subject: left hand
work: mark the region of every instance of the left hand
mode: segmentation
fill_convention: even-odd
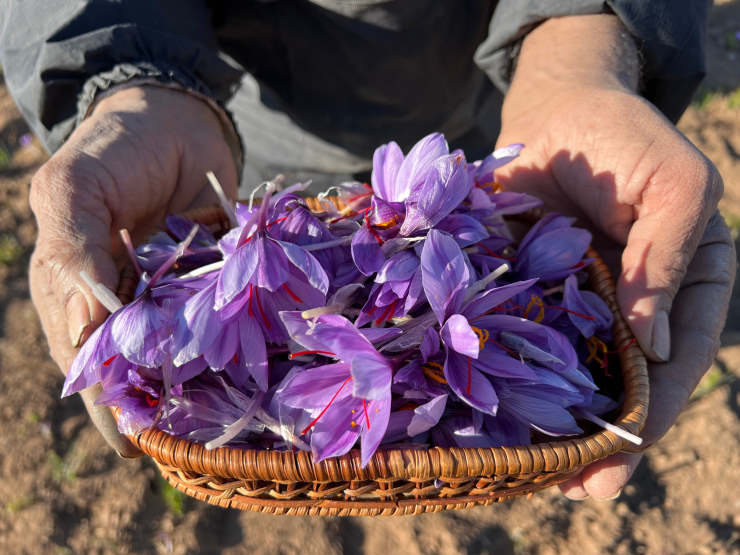
[[[716,208],[724,187],[716,168],[658,110],[634,91],[637,81],[623,57],[636,54],[631,44],[608,44],[628,39],[615,16],[583,16],[548,21],[530,34],[524,43],[517,72],[502,113],[502,129],[498,146],[522,141],[526,146],[520,157],[497,172],[497,178],[507,189],[527,191],[543,199],[547,209],[575,216],[594,233],[594,245],[618,277],[617,294],[621,310],[649,360],[650,402],[647,424],[641,434],[647,447],[659,439],[672,425],[717,352],[732,289],[736,265],[734,247],[727,228]],[[624,452],[587,466],[579,475],[560,486],[571,499],[616,497],[625,485],[642,455]],[[572,53],[568,37],[577,37]]]

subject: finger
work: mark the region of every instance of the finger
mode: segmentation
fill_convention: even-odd
[[[722,193],[722,183],[718,173],[708,161],[696,154],[671,165],[663,164],[647,177],[647,182],[636,210],[637,217],[630,230],[622,259],[622,272],[616,289],[620,306],[636,337],[649,359],[656,361],[667,361],[671,354],[671,340],[669,316],[676,292],[685,275],[689,262],[693,257],[700,239]],[[644,177],[637,175],[638,182]]]
[[[564,495],[568,498],[575,501],[580,501],[588,498],[589,496],[583,485],[581,473],[578,473],[576,476],[558,485],[559,488]]]
[[[82,281],[79,273],[84,270],[95,280],[115,290],[118,274],[110,252],[110,216],[105,206],[92,191],[93,187],[77,182],[77,178],[65,162],[52,159],[33,177],[30,195],[30,203],[38,224],[39,232],[29,271],[32,296],[48,338],[52,356],[65,373],[75,354],[75,350],[105,318],[108,312],[96,299]]]
[[[130,442],[127,437],[121,434],[118,430],[117,424],[108,406],[94,404],[95,400],[102,392],[102,387],[98,384],[82,391],[80,393],[91,420],[107,443],[123,458],[133,458],[142,456],[144,454]]]
[[[710,366],[720,346],[719,337],[724,326],[736,270],[736,254],[728,229],[719,215],[715,214],[708,225],[701,244],[689,266],[683,283],[674,301],[670,321],[673,344],[673,357],[669,363],[649,365],[650,395],[648,420],[641,434],[647,445],[657,441],[670,428],[703,375]]]
[[[80,201],[79,195],[83,188],[76,189],[70,185],[70,175],[61,165],[48,164],[33,178],[31,193],[31,205],[38,223],[39,234],[29,270],[32,300],[38,311],[49,345],[52,357],[65,374],[73,360],[79,346],[105,318],[108,312],[82,283],[80,272],[84,270],[95,280],[115,289],[118,277],[117,271],[110,253],[109,223],[104,206],[96,205],[94,197]],[[94,423],[111,446],[124,456],[132,456],[136,451],[126,438],[117,434],[113,420],[107,408],[92,405],[98,392],[86,391],[82,398]]]

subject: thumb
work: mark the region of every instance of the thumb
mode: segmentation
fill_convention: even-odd
[[[663,163],[648,179],[642,192],[641,201],[635,208],[636,218],[629,232],[622,256],[622,272],[617,284],[617,294],[620,307],[636,338],[649,359],[659,362],[669,361],[671,350],[669,316],[674,298],[685,275],[689,263],[694,256],[700,239],[722,194],[722,181],[714,167],[697,152],[691,151],[678,163]]]
[[[76,204],[70,188],[62,186],[55,180],[46,180],[47,172],[40,170],[34,178],[30,195],[31,205],[37,220],[39,232],[29,271],[32,300],[38,312],[49,346],[51,356],[66,375],[79,347],[95,328],[106,319],[108,312],[84,284],[80,276],[82,270],[98,281],[115,291],[118,280],[118,273],[110,252],[110,225],[106,210]],[[99,392],[89,389],[83,392],[82,397],[93,422],[111,446],[124,456],[132,456],[137,451],[125,437],[118,434],[112,414],[106,407],[94,407],[94,401]]]

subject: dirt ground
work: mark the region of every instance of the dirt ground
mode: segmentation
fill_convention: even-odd
[[[393,519],[276,517],[219,509],[185,497],[166,485],[148,460],[122,460],[109,450],[88,421],[81,402],[75,398],[60,401],[62,376],[48,357],[45,340],[29,298],[26,271],[36,232],[27,201],[28,182],[45,156],[35,141],[27,144],[27,130],[5,88],[0,83],[0,416],[0,553],[20,553],[450,553],[740,553],[740,287],[736,291],[720,354],[689,406],[666,437],[650,450],[619,500],[571,502],[554,491],[474,510]],[[709,36],[709,77],[678,127],[719,167],[727,189],[721,208],[732,227],[740,230],[740,38],[740,1],[718,3],[713,10]]]

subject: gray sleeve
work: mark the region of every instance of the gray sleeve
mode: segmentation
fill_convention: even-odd
[[[709,3],[705,0],[522,0],[500,0],[490,23],[489,35],[476,51],[475,60],[479,67],[486,72],[497,87],[504,93],[508,88],[522,38],[538,24],[551,17],[600,13],[615,13],[639,44],[642,59],[641,93],[652,102],[672,121],[676,122],[690,102],[693,94],[705,74],[705,38]]]
[[[0,0],[0,60],[8,87],[23,115],[48,149],[52,152],[60,147],[94,99],[97,92],[134,78],[143,78],[174,83],[224,103],[242,73],[219,52],[211,25],[210,14],[205,2],[194,0],[90,0],[79,2],[64,0]]]

